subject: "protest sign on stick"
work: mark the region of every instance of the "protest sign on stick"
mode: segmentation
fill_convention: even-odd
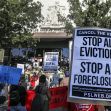
[[[45,52],[44,59],[44,63],[43,68],[44,72],[51,72],[51,73],[59,71],[58,70],[58,64],[59,52]]]

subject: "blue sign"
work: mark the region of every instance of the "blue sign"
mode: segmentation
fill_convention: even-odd
[[[20,77],[22,73],[22,69],[8,66],[4,66],[0,65],[0,82],[3,83],[13,84],[17,85],[19,82]]]

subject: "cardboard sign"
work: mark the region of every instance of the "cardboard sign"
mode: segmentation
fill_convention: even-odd
[[[87,102],[85,103],[102,104],[108,105],[107,101],[111,101],[111,93],[110,95],[111,89],[111,47],[111,30],[106,29],[94,28],[77,28],[79,29],[75,29],[75,33],[73,49],[72,66],[71,76],[69,97],[69,101],[77,102],[82,103]]]
[[[21,75],[22,69],[17,68],[8,66],[4,66],[0,65],[0,82],[3,83],[13,84],[17,85],[19,82],[20,77]]]

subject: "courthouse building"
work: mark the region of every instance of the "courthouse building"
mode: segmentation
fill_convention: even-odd
[[[43,62],[44,53],[47,52],[52,52],[56,51],[57,52],[58,50],[59,54],[59,60],[61,61],[66,60],[64,61],[69,61],[69,60],[71,53],[71,47],[72,35],[67,35],[67,33],[65,31],[65,25],[64,21],[60,21],[59,18],[59,14],[61,14],[61,16],[66,17],[65,13],[66,9],[65,6],[60,5],[58,2],[54,2],[56,3],[53,5],[48,7],[47,12],[48,12],[43,22],[38,25],[38,28],[33,31],[33,38],[38,40],[37,46],[35,47],[34,51],[34,55],[38,61]],[[22,53],[24,49],[21,50],[17,49],[13,49],[12,51],[12,55],[14,56],[16,55],[23,56],[23,53]],[[29,56],[33,56],[33,54],[31,54],[31,49],[30,52]],[[19,53],[16,53],[17,52]],[[42,63],[41,64],[42,66]]]
[[[58,17],[59,12],[62,16],[65,16],[65,13],[64,13],[66,9],[65,10],[65,6],[58,5],[60,4],[56,2],[55,5],[51,6],[48,8],[48,12],[47,16],[43,22],[37,29],[38,30],[34,31],[34,39],[39,39],[39,43],[38,41],[36,52],[38,52],[38,57],[40,56],[39,51],[42,53],[42,58],[45,51],[59,51],[60,55],[60,60],[65,58],[65,56],[67,60],[69,57],[70,51],[69,53],[70,41],[72,40],[72,36],[71,35],[67,35],[67,33],[65,31],[65,25],[64,21],[59,21],[59,15]]]

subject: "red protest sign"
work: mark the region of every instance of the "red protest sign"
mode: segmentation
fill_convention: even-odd
[[[67,102],[67,87],[63,86],[65,87],[62,87],[50,88],[51,97],[50,106],[49,104],[50,109],[52,109],[60,107],[67,107],[68,103]]]
[[[70,107],[71,111],[95,111],[95,106],[91,104],[82,104],[74,103],[70,103],[71,105],[70,104],[71,108]]]
[[[91,104],[79,104],[78,107],[78,111],[94,111],[94,106]]]

